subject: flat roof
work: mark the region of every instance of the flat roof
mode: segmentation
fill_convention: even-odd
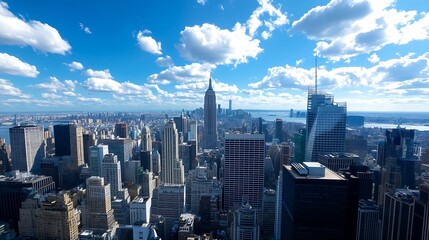
[[[325,176],[314,176],[310,174],[306,176],[300,176],[297,172],[292,169],[292,166],[288,165],[282,165],[297,179],[314,179],[333,180],[346,180],[346,179],[329,169],[327,168],[325,168]],[[316,162],[313,163],[321,165],[319,164],[321,163]]]

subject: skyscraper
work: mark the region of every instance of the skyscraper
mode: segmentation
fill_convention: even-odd
[[[9,129],[10,138],[11,144],[11,148],[12,170],[16,170],[39,173],[40,171],[40,164],[41,160],[45,157],[44,136],[43,126],[16,126]]]
[[[214,91],[212,87],[212,79],[210,76],[209,82],[209,86],[205,93],[204,104],[204,117],[203,140],[203,148],[208,149],[216,149],[218,140],[217,135],[217,126],[216,103],[216,96]]]
[[[78,167],[84,164],[83,138],[83,128],[74,124],[70,124],[66,125],[54,125],[55,143],[55,156],[63,156],[70,155],[72,163],[73,163],[73,167]]]
[[[344,152],[345,133],[346,125],[346,118],[347,112],[346,103],[340,103],[334,102],[333,95],[328,94],[309,88],[308,92],[307,113],[306,125],[307,127],[305,162],[317,161],[319,154],[335,152],[340,153]]]
[[[110,188],[110,184],[105,184],[104,178],[100,177],[92,176],[86,180],[87,190],[86,188],[87,200],[87,215],[88,227],[92,229],[97,229],[104,232],[110,229],[114,232],[117,227],[117,223],[114,218],[113,211],[111,205]]]
[[[90,149],[90,165],[89,163],[90,168],[91,176],[101,176],[101,165],[103,161],[105,155],[109,153],[108,146],[109,145],[104,145],[100,144],[97,146],[91,146]]]
[[[265,147],[265,139],[263,134],[225,134],[225,151],[224,174],[224,208],[227,210],[242,203],[243,198],[247,198],[250,205],[253,207],[262,210],[264,171]]]
[[[187,119],[185,116],[184,112],[182,111],[179,117],[174,117],[173,119],[176,125],[177,131],[180,136],[181,134],[182,139],[180,139],[184,142],[188,141],[188,139],[187,132],[188,134],[187,125]]]
[[[240,205],[242,206],[234,212],[234,219],[232,225],[232,232],[233,230],[232,239],[235,240],[247,239],[250,240],[259,240],[259,232],[260,228],[258,222],[257,215],[257,211],[255,211],[249,203],[244,202]]]
[[[116,123],[115,126],[115,136],[121,138],[128,138],[128,127],[127,123]]]
[[[118,160],[116,155],[112,154],[108,154],[104,156],[102,164],[102,169],[101,174],[107,184],[110,184],[110,192],[112,197],[119,197],[120,195],[119,191],[122,191],[121,169],[120,163]]]
[[[141,133],[141,140],[142,138],[141,144],[140,161],[143,168],[143,170],[153,171],[152,166],[152,141],[151,132],[148,126],[144,126]]]
[[[356,240],[380,240],[380,230],[379,209],[377,204],[373,201],[361,199],[359,203],[358,214],[357,225],[356,236]]]
[[[281,204],[281,239],[336,239],[340,240],[345,239],[351,239],[355,237],[352,231],[347,227],[350,220],[348,215],[350,203],[348,196],[348,181],[344,178],[325,167],[319,163],[315,162],[304,162],[303,164],[297,163],[283,166],[282,179],[278,180],[282,182]]]
[[[163,130],[162,149],[162,153],[161,180],[163,183],[182,184],[184,183],[184,167],[182,162],[179,158],[178,145],[178,135],[176,127],[174,121],[170,120],[170,121],[166,123]]]
[[[279,139],[278,140],[278,143],[281,143],[283,140],[283,131],[282,126],[283,128],[283,123],[282,119],[277,118],[275,121],[275,138]]]

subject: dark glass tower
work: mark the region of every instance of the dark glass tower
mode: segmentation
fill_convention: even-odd
[[[210,77],[209,82],[209,86],[205,93],[204,104],[204,121],[203,140],[204,138],[203,147],[206,149],[217,149],[217,129],[216,100],[216,96],[214,91],[212,87],[212,80]]]

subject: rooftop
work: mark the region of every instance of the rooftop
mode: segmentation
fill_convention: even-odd
[[[308,175],[303,175],[297,174],[299,173],[294,170],[293,170],[291,165],[284,165],[284,169],[285,168],[297,179],[314,179],[333,180],[344,180],[346,179],[331,170],[325,167],[321,164],[317,162],[306,162],[304,163],[308,165],[306,166],[315,167],[319,167],[323,166],[324,172],[324,176],[316,175],[312,174],[310,170]]]

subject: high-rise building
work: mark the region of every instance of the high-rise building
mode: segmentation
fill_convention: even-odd
[[[55,156],[61,156],[70,155],[73,167],[76,168],[83,165],[84,163],[83,138],[83,128],[74,124],[70,124],[66,125],[54,125],[55,141]]]
[[[5,175],[0,175],[0,221],[5,221],[11,223],[11,227],[18,231],[19,209],[23,201],[28,197],[38,193],[42,194],[50,192],[55,190],[55,184],[52,180],[52,177],[36,175],[26,172],[13,171]]]
[[[379,213],[380,211],[375,201],[361,199],[359,202],[358,215],[356,231],[356,240],[380,240],[380,226]]]
[[[382,203],[386,192],[394,193],[397,188],[405,188],[416,189],[416,171],[420,164],[419,155],[419,148],[414,143],[414,137],[415,133],[414,130],[409,130],[401,128],[397,128],[395,129],[386,129],[386,141],[380,144],[379,155],[379,162],[382,168],[381,173],[382,177],[381,181],[379,203]]]
[[[115,126],[115,136],[121,138],[126,138],[130,137],[128,135],[128,127],[127,123],[116,123]]]
[[[178,240],[186,240],[190,238],[190,237],[193,238],[194,234],[196,231],[196,225],[197,216],[193,214],[187,213],[185,213],[180,215],[178,227]]]
[[[275,138],[277,138],[279,143],[281,143],[283,140],[283,123],[282,119],[277,118],[275,121]]]
[[[264,192],[263,201],[262,216],[261,233],[265,236],[267,236],[267,239],[271,239],[268,237],[273,237],[274,231],[275,216],[276,210],[276,194],[275,190],[271,189],[265,189]]]
[[[101,144],[106,145],[108,145],[109,153],[112,153],[117,156],[118,160],[121,164],[121,170],[125,169],[125,162],[130,160],[132,157],[133,144],[133,140],[132,140],[128,138],[119,138],[115,139],[103,139],[101,140]],[[124,175],[124,172],[122,172],[122,175]]]
[[[110,153],[110,154],[105,155],[103,159],[101,171],[101,174],[107,184],[110,184],[110,189],[111,197],[117,197],[121,196],[120,192],[122,191],[121,168],[120,163],[118,160],[116,155]]]
[[[234,240],[248,239],[249,240],[259,240],[260,233],[259,232],[259,226],[257,218],[258,212],[254,209],[252,207],[248,202],[242,202],[241,207],[234,211],[234,219],[232,225],[232,235],[231,239]]]
[[[152,171],[155,176],[159,176],[161,172],[161,157],[158,151],[156,150],[155,150],[152,155]]]
[[[151,211],[150,213],[151,203],[151,198],[136,197],[133,201],[130,202],[130,224],[141,223],[149,223],[150,219]]]
[[[145,170],[152,171],[152,140],[150,128],[148,126],[144,126],[141,133],[141,140],[142,138],[141,144],[141,148],[140,157],[141,165],[144,171]]]
[[[243,198],[247,198],[250,205],[255,208],[261,210],[262,204],[264,181],[264,170],[265,148],[265,139],[263,134],[225,134],[225,149],[224,172],[224,207],[226,210],[242,203]]]
[[[397,189],[394,193],[390,192],[385,193],[384,203],[383,207],[382,228],[382,234],[381,239],[412,239],[413,227],[413,222],[414,204],[415,198],[414,193],[407,189]]]
[[[179,160],[178,144],[178,135],[176,127],[174,121],[170,120],[170,121],[166,123],[163,130],[162,149],[162,158],[161,165],[162,163],[161,172],[161,180],[163,183],[182,184],[184,183],[184,169],[183,164],[181,160]]]
[[[103,177],[92,176],[86,180],[86,184],[87,206],[86,205],[87,213],[87,218],[88,228],[100,230],[100,232],[104,232],[110,230],[114,232],[117,227],[117,223],[114,218],[113,211],[111,204],[110,184],[105,184]]]
[[[278,180],[282,182],[281,214],[281,239],[339,239],[351,239],[355,237],[355,232],[349,228],[350,221],[349,216],[350,206],[348,180],[335,173],[317,162],[304,162],[303,164],[297,163],[283,166],[282,179]]]
[[[90,163],[90,147],[96,145],[95,133],[84,133],[83,136],[83,146],[84,158],[84,162],[89,165]]]
[[[205,93],[204,104],[204,117],[203,140],[203,148],[208,149],[216,149],[218,143],[217,130],[217,126],[216,103],[216,97],[215,92],[212,87],[212,79],[210,76],[209,82],[209,86]]]
[[[11,144],[11,149],[12,169],[22,171],[38,173],[40,172],[40,162],[45,156],[44,133],[42,126],[16,126],[9,129],[10,138]]]
[[[306,128],[307,126],[305,162],[308,162],[313,161],[313,162],[317,161],[319,154],[335,152],[340,153],[344,152],[346,121],[347,110],[346,103],[340,103],[334,102],[334,98],[333,95],[320,92],[309,88],[308,92],[307,113]]]
[[[109,154],[108,145],[104,145],[100,144],[97,146],[91,146],[90,149],[90,160],[89,164],[91,175],[92,176],[101,176],[101,165],[103,161],[105,155]]]
[[[348,169],[352,163],[353,164],[359,163],[360,159],[358,155],[350,153],[327,153],[325,154],[320,154],[318,158],[318,162],[327,167],[333,171],[336,172],[341,169]]]
[[[34,237],[38,239],[78,239],[79,230],[78,227],[80,220],[80,213],[74,208],[72,199],[68,192],[61,192],[57,194],[48,194],[47,196],[43,196],[39,206],[30,205],[29,207],[36,207],[36,209],[20,209],[20,214],[22,217],[19,223],[19,226],[26,230],[20,235],[24,237]],[[30,228],[33,228],[34,235],[27,236]],[[30,216],[24,214],[29,212]],[[28,224],[33,224],[29,226],[25,226]],[[32,199],[27,199],[26,201],[31,200]],[[31,219],[34,221],[29,221]]]
[[[228,115],[232,115],[232,101],[230,98],[229,103],[229,108]]]
[[[419,198],[415,202],[414,214],[413,221],[413,231],[412,229],[413,234],[412,239],[429,240],[429,182],[423,182],[419,187]]]
[[[178,134],[180,135],[178,136],[182,136],[181,142],[187,142],[188,140],[187,132],[188,134],[187,125],[187,119],[185,116],[184,112],[182,111],[180,116],[178,117],[174,117],[173,120],[175,122]],[[180,142],[180,139],[179,140]]]
[[[10,149],[10,145],[5,143],[5,139],[0,138],[0,174],[2,175],[6,172],[7,172],[11,171],[10,154],[11,156]]]

